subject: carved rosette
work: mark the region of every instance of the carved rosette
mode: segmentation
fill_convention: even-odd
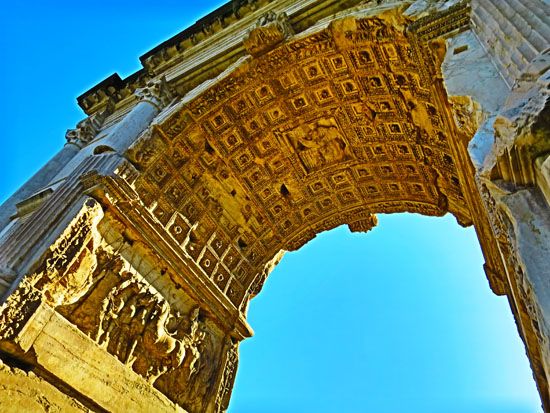
[[[125,180],[132,187],[154,221],[164,227],[179,254],[197,265],[199,273],[214,284],[216,292],[229,299],[236,309],[245,309],[248,298],[257,294],[265,278],[266,264],[281,250],[294,251],[322,232],[348,223],[352,231],[368,231],[377,223],[373,213],[414,212],[438,217],[450,211],[464,224],[471,222],[458,171],[461,165],[452,146],[456,144],[449,124],[458,122],[465,131],[469,112],[464,111],[455,119],[447,97],[437,86],[438,61],[429,46],[412,42],[405,31],[407,20],[394,13],[375,18],[335,20],[327,29],[281,44],[291,33],[285,16],[270,14],[259,21],[244,42],[255,58],[246,60],[235,72],[222,78],[179,109],[172,112],[139,138],[129,151],[129,158],[138,171]]]
[[[173,98],[173,94],[172,94],[166,81],[164,77],[159,79],[150,80],[145,87],[137,89],[134,93],[139,101],[147,102],[155,106],[160,110],[164,107],[168,105]]]

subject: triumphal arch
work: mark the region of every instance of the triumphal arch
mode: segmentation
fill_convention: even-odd
[[[233,0],[141,57],[142,69],[125,79],[113,74],[77,99],[87,117],[66,133],[67,143],[54,158],[3,204],[0,214],[0,312],[1,404],[39,412],[47,406],[67,411],[138,411],[225,412],[238,364],[238,344],[253,333],[246,320],[247,307],[285,251],[296,250],[323,231],[347,224],[351,231],[368,232],[377,222],[376,213],[412,212],[438,217],[451,212],[461,226],[474,225],[485,260],[484,270],[494,294],[507,296],[532,367],[545,412],[550,410],[550,127],[550,5],[544,0],[399,1],[383,0]]]

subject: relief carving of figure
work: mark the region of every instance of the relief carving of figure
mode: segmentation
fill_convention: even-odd
[[[320,119],[313,123],[304,127],[300,127],[286,133],[287,138],[298,154],[308,172],[343,160],[348,156],[347,145],[334,118]]]
[[[93,284],[88,293],[75,303],[58,307],[58,311],[106,350],[153,384],[161,375],[177,369],[179,377],[187,381],[197,373],[201,356],[201,347],[205,337],[198,307],[192,309],[186,317],[175,311],[163,297],[132,271],[123,270],[120,261],[103,251],[101,262],[92,276]]]
[[[40,304],[47,304],[105,350],[166,394],[170,399],[192,407],[189,411],[202,411],[215,385],[221,346],[216,340],[222,334],[213,322],[202,315],[198,307],[177,310],[129,264],[119,252],[113,252],[112,246],[103,248],[104,244],[97,245],[98,238],[92,230],[99,219],[95,214],[100,207],[94,203],[88,212],[78,216],[59,242],[55,243],[41,264],[10,298],[10,307],[18,311],[3,311],[4,328],[0,328],[0,338],[8,339],[16,335]],[[24,299],[26,305],[22,312],[19,304]]]
[[[141,337],[143,350],[137,360],[134,369],[139,373],[144,375],[151,384],[161,375],[180,366],[184,360],[186,351],[184,341],[178,325],[171,314],[169,305],[165,300],[161,303],[156,303],[155,309],[146,324],[145,328]],[[174,332],[169,330],[169,323],[173,328],[176,323]]]
[[[150,383],[154,383],[159,376],[181,366],[185,362],[188,367],[188,377],[192,376],[196,371],[196,364],[200,356],[199,347],[205,335],[200,329],[199,316],[199,307],[192,310],[188,318],[182,317],[179,312],[173,313],[168,302],[157,294],[131,277],[113,288],[102,303],[102,317],[96,338],[97,342],[105,347],[122,362],[130,366],[139,374],[145,377]]]
[[[154,386],[162,392],[170,392],[174,401],[190,412],[203,411],[216,384],[217,377],[223,344],[220,340],[223,335],[209,319],[201,320],[199,309],[197,308],[190,312],[188,316],[183,318],[185,322],[180,328],[183,333],[186,351],[184,359],[179,367],[160,376]]]

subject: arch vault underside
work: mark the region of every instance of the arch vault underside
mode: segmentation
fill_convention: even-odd
[[[503,64],[504,53],[496,57],[483,51],[483,42],[494,45],[492,34],[475,22],[486,15],[513,20],[492,1],[453,2],[421,8],[416,2],[346,2],[338,6],[326,1],[282,2],[256,1],[221,8],[200,28],[177,36],[141,58],[145,69],[126,79],[111,77],[78,99],[88,117],[67,133],[67,145],[53,162],[3,205],[0,267],[4,298],[0,319],[0,350],[5,363],[34,371],[37,376],[21,377],[63,408],[117,411],[161,411],[218,412],[227,408],[238,360],[238,342],[253,334],[245,319],[247,307],[284,251],[297,250],[320,232],[345,224],[353,231],[369,231],[376,223],[376,213],[413,212],[437,217],[451,212],[462,226],[475,225],[486,262],[485,269],[494,293],[507,295],[527,350],[545,409],[549,409],[548,374],[548,339],[546,321],[548,270],[548,175],[547,54],[549,27],[539,23],[541,44],[529,39],[533,55],[515,70]],[[468,49],[483,53],[492,70],[516,86],[493,108],[462,87],[465,96],[449,96],[462,81],[447,68]],[[547,11],[546,6],[533,0],[535,6]]]

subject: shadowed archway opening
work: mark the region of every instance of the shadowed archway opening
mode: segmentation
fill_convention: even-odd
[[[481,269],[483,261],[473,229],[460,228],[452,217],[433,218],[410,214],[379,215],[379,225],[366,235],[351,234],[345,226],[320,234],[298,251],[287,254],[269,277],[263,290],[251,303],[248,316],[256,335],[240,345],[240,362],[229,412],[315,411],[320,412],[342,411],[411,412],[540,412],[538,396],[526,356],[506,300],[493,294]]]

